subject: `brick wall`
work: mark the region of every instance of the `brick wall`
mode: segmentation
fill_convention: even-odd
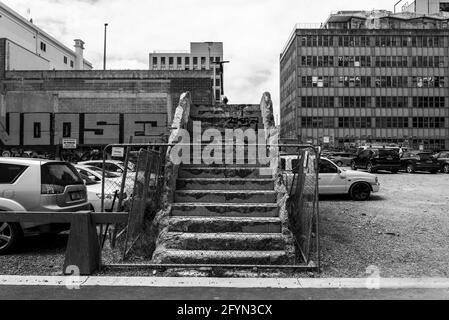
[[[31,138],[32,132],[24,127],[20,127],[22,140],[30,145],[47,144],[60,144],[62,124],[69,122],[73,131],[71,137],[79,139],[79,144],[98,145],[128,141],[130,135],[135,135],[135,141],[144,142],[152,136],[158,136],[168,132],[168,126],[181,94],[190,90],[194,104],[212,104],[212,81],[210,71],[155,71],[109,70],[107,71],[9,71],[4,73],[4,79],[0,79],[0,85],[3,89],[1,102],[11,124],[15,125],[17,117],[34,118],[45,128],[53,115],[55,123],[51,132],[45,131],[50,137],[44,136],[39,140]],[[17,144],[16,139],[10,133],[8,145]],[[36,115],[41,113],[46,113],[41,117]],[[51,136],[55,137],[52,141]]]

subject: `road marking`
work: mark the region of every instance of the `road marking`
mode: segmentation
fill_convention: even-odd
[[[82,287],[92,287],[96,286],[111,287],[203,287],[226,288],[261,288],[286,289],[372,289],[369,284],[370,278],[331,278],[327,279],[293,278],[189,278],[145,277],[71,277],[55,276],[51,277],[41,276],[0,276],[0,286],[64,286],[79,285]],[[449,278],[378,278],[379,289],[449,289]]]

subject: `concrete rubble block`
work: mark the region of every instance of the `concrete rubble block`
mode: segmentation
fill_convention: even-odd
[[[225,203],[229,202],[234,203],[276,203],[277,199],[277,194],[273,191],[247,190],[237,190],[239,191],[231,190],[177,190],[175,193],[175,202],[188,202],[192,203],[197,202],[214,202]]]
[[[237,204],[227,203],[223,204],[217,203],[175,203],[173,205],[172,216],[189,216],[220,217],[279,217],[279,208],[277,204]]]

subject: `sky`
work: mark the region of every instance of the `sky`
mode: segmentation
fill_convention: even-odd
[[[104,23],[109,23],[108,30],[107,65],[109,69],[148,69],[148,54],[155,50],[190,50],[190,42],[216,41],[224,43],[224,58],[231,62],[225,66],[225,93],[231,104],[259,103],[263,93],[267,91],[271,93],[275,111],[279,108],[279,57],[296,23],[309,24],[318,24],[325,21],[330,12],[340,10],[358,10],[387,9],[393,11],[395,0],[317,0],[313,1],[307,0],[0,0],[26,18],[32,18],[35,24],[68,46],[73,48],[73,39],[80,38],[86,42],[85,58],[93,63],[95,69],[101,69],[103,65],[103,49]]]

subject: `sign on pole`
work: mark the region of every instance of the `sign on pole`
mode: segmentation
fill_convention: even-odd
[[[112,149],[111,156],[113,157],[117,157],[121,158],[124,157],[124,148],[122,147],[113,147]]]
[[[77,139],[63,139],[62,141],[62,145],[63,149],[77,149]]]

